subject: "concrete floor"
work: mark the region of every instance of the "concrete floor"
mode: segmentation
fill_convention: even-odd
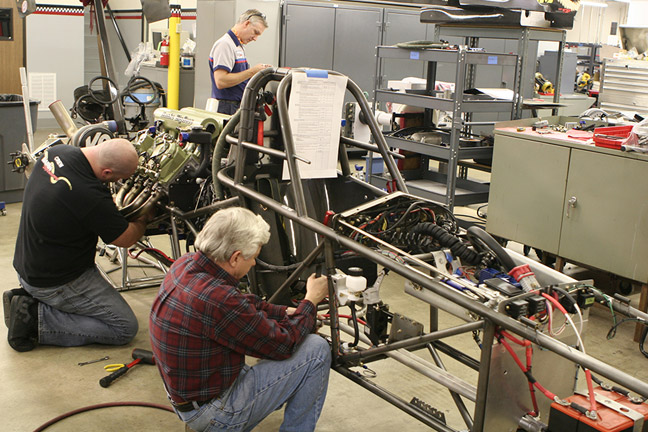
[[[136,339],[126,347],[114,347],[96,345],[74,348],[42,346],[28,353],[14,352],[5,341],[0,344],[0,413],[3,431],[29,431],[62,414],[85,407],[117,402],[144,402],[168,406],[166,395],[155,366],[140,365],[107,388],[100,387],[98,382],[104,375],[103,364],[129,361],[133,348],[150,349],[147,321],[151,303],[156,293],[156,287],[122,293],[139,318],[140,329]],[[381,399],[332,371],[327,399],[317,430],[323,432],[359,430],[388,431],[422,431],[428,428]],[[94,410],[73,416],[50,427],[47,431],[185,431],[184,426],[174,413],[146,407],[121,407]],[[608,342],[605,337],[611,325],[611,314],[603,308],[593,308],[584,337],[588,353],[644,381],[648,381],[646,361],[632,340],[635,324],[625,324],[619,327],[616,337]],[[376,382],[408,400],[415,396],[445,413],[450,425],[459,430],[466,429],[450,400],[447,390],[431,382],[415,372],[389,360],[383,360],[368,364],[377,374]],[[18,203],[7,205],[7,216],[0,216],[0,278],[3,290],[16,287],[18,282],[11,264],[21,207]],[[392,310],[428,325],[428,306],[403,293],[403,280],[397,276],[391,276],[381,292],[384,301],[390,305]],[[479,358],[479,351],[469,334],[452,338],[450,342],[473,357]],[[476,383],[476,374],[444,357],[447,368],[472,383]],[[255,430],[260,431],[277,431],[283,414],[276,411]],[[100,358],[109,355],[110,361],[78,367],[78,362]],[[459,323],[457,319],[441,312],[441,327]],[[0,324],[0,338],[6,339],[6,328]],[[156,238],[154,243],[166,244],[166,238]],[[637,294],[631,296],[635,307],[638,300]],[[590,274],[578,273],[577,277],[588,278]],[[571,266],[572,273],[582,271]],[[598,286],[605,289],[605,281]]]

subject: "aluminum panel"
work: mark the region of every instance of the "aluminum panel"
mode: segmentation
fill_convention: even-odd
[[[493,344],[487,391],[484,425],[483,431],[517,431],[518,419],[533,409],[526,377],[506,349],[501,344]],[[533,376],[546,388],[550,388],[554,393],[563,398],[572,394],[576,382],[577,368],[572,362],[550,351],[535,349],[533,353]],[[551,401],[536,391],[536,396],[542,418],[547,420]],[[575,343],[576,337],[569,327],[559,339],[567,343]],[[525,358],[525,352],[524,348],[511,343],[513,349],[521,360]],[[512,406],[511,401],[517,402]],[[504,399],[501,395],[508,395]]]

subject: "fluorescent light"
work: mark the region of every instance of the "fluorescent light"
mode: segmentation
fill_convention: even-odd
[[[585,1],[581,1],[579,5],[586,6],[603,8],[607,8],[608,6],[606,3],[598,2]]]

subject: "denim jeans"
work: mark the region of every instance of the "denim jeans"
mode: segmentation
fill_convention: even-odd
[[[235,114],[238,109],[239,109],[241,101],[219,100],[218,109],[217,107],[217,112],[220,113],[231,115]]]
[[[284,417],[280,432],[301,432],[314,431],[326,397],[331,361],[330,346],[321,336],[311,334],[307,336],[294,354],[288,359],[280,361],[262,360],[252,367],[245,366],[233,384],[217,398],[193,411],[176,413],[192,429],[198,432],[233,431],[250,431],[269,414],[285,405]]]
[[[118,291],[107,282],[94,265],[76,279],[63,285],[44,288],[30,286],[18,274],[18,278],[24,289],[39,301],[39,310],[38,338],[40,344],[63,346],[77,346],[95,343],[111,345],[121,345],[129,343],[136,335],[138,328],[138,323],[133,311]]]

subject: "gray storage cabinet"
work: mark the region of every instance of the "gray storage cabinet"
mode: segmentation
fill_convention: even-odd
[[[601,87],[599,99],[601,109],[611,111],[636,112],[645,117],[648,115],[648,62],[639,60],[605,59],[603,69],[601,81]]]
[[[282,51],[280,55],[280,65],[288,67],[309,67],[329,70],[333,69],[333,55],[335,24],[335,8],[326,6],[286,3],[283,10],[282,45]]]
[[[430,40],[434,35],[434,24],[420,24],[419,11],[410,11],[387,9],[384,12],[384,32],[382,45],[393,45],[407,41],[424,40]],[[409,76],[416,77],[425,77],[425,63],[398,59],[384,59],[381,74],[381,82],[378,87],[386,87],[388,80],[399,80]]]
[[[603,270],[645,284],[648,280],[648,186],[645,174],[648,169],[648,156],[565,141],[546,135],[536,135],[496,129],[487,225],[487,230],[493,234],[540,249],[570,261]]]
[[[5,163],[11,159],[10,154],[14,152],[20,151],[23,143],[27,143],[27,135],[22,95],[0,95],[0,155],[1,159],[0,168],[0,201],[4,201],[9,203],[22,201],[23,190],[26,182],[24,174],[12,172],[11,166]],[[32,124],[32,128],[35,132],[37,125],[37,109],[40,101],[31,99],[30,102],[30,112]]]
[[[283,18],[280,49],[280,65],[288,67],[305,67],[332,70],[345,74],[373,99],[376,76],[376,47],[380,45],[433,38],[435,25],[420,23],[418,7],[386,8],[381,5],[361,5],[341,2],[334,4],[326,3],[286,1],[282,10]],[[400,79],[410,76],[424,76],[424,65],[389,59],[379,77],[383,87],[389,79]]]

